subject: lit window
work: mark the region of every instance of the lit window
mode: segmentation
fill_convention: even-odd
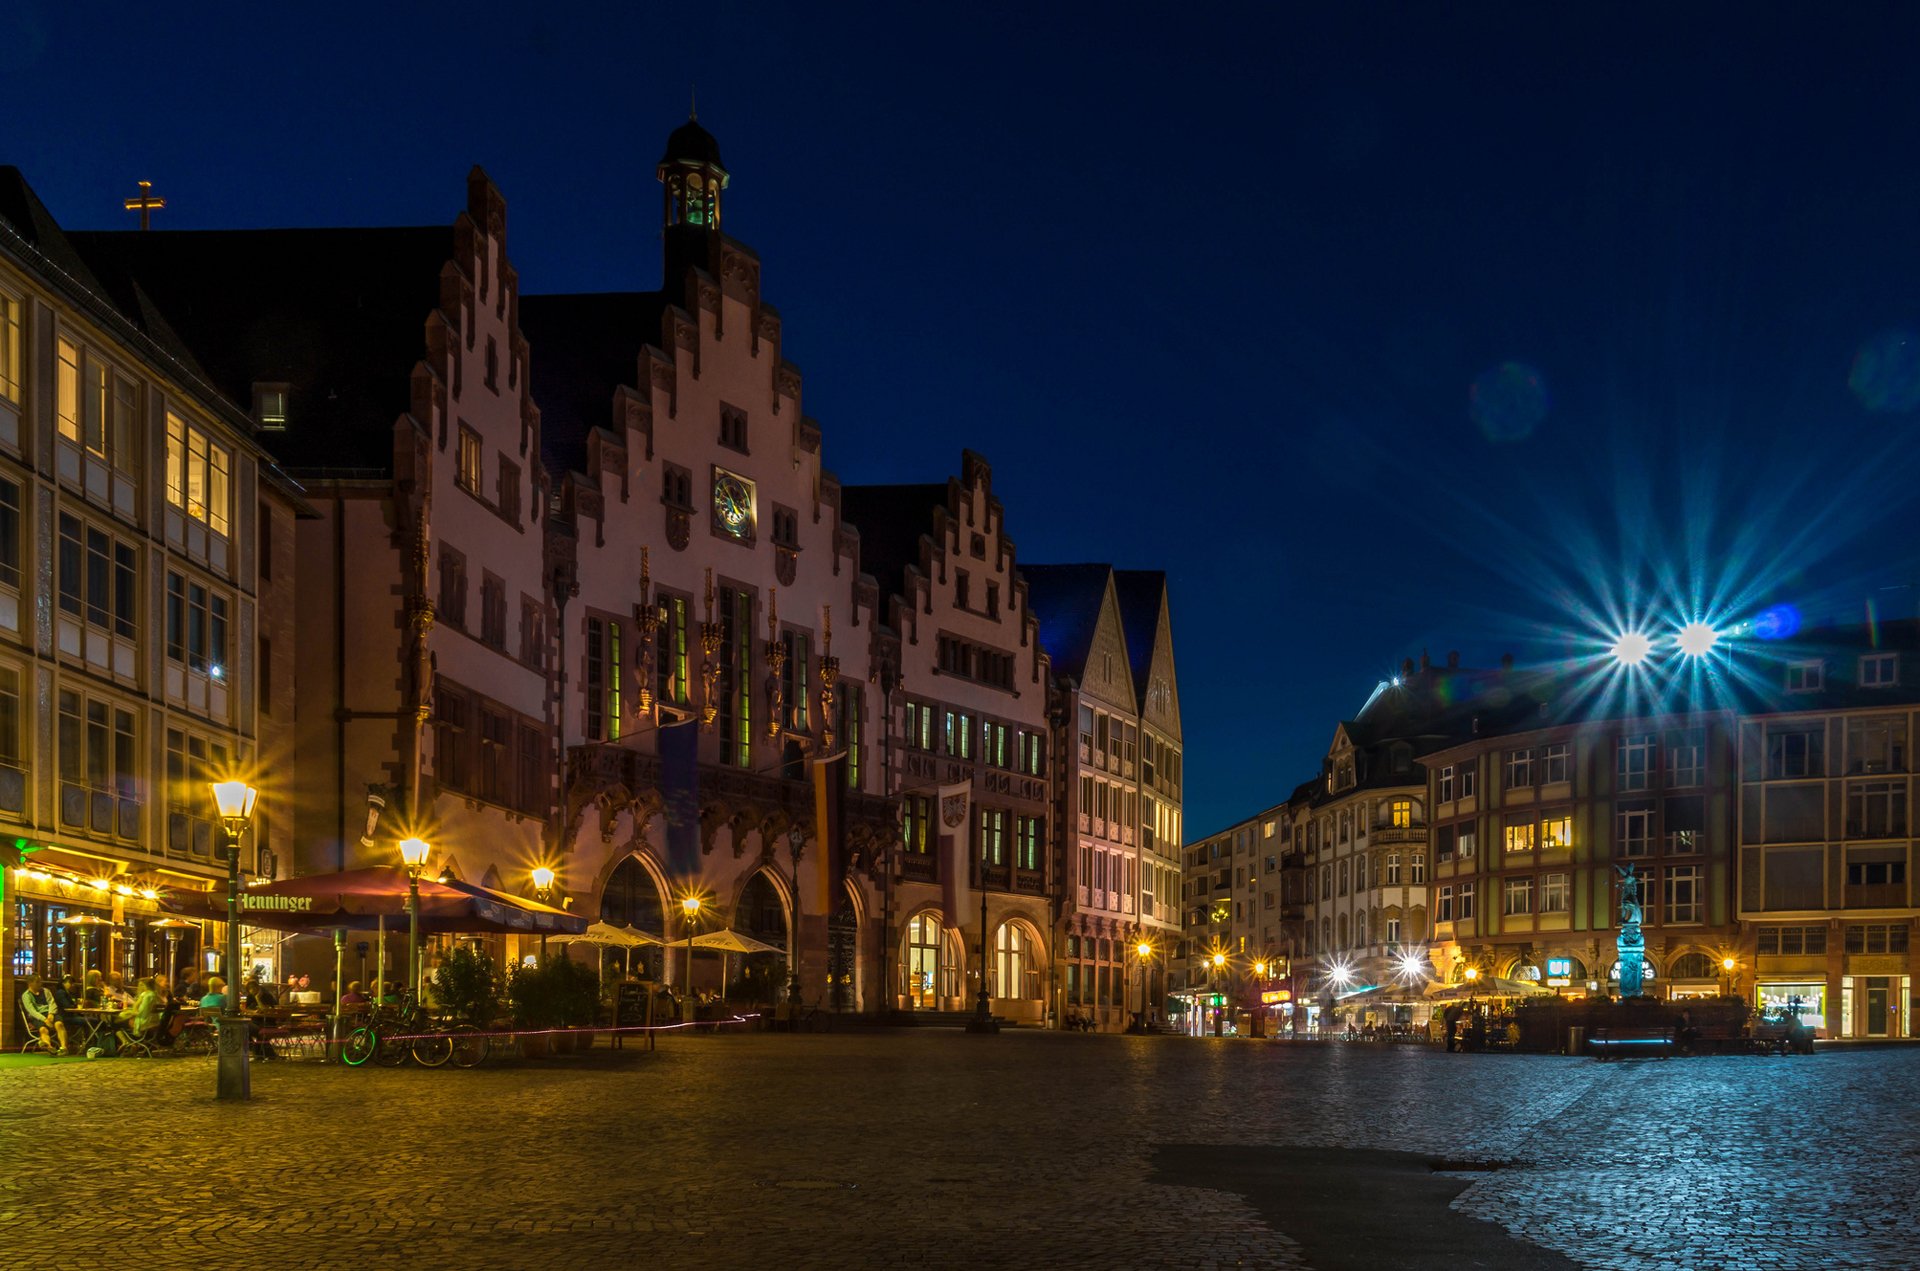
[[[17,403],[21,396],[21,378],[22,374],[20,340],[22,306],[20,300],[0,291],[0,396]]]
[[[212,532],[225,536],[229,529],[230,481],[230,451],[213,442],[209,434],[168,411],[167,494],[169,503],[183,511],[191,518],[203,522]]]
[[[1541,839],[1543,847],[1550,849],[1564,849],[1572,846],[1572,819],[1567,816],[1549,817],[1543,822]]]
[[[462,424],[459,429],[457,444],[457,480],[460,487],[471,493],[478,492],[482,475],[482,452],[479,434]]]
[[[1530,823],[1505,826],[1505,850],[1510,853],[1532,851],[1534,846],[1534,826]]]

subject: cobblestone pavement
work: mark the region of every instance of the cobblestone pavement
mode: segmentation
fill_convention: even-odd
[[[1478,1173],[1452,1205],[1588,1266],[1614,1268],[1915,1266],[1920,1048],[1836,1052],[1789,1060],[1736,1057],[1606,1064],[1542,1056],[1451,1056],[1418,1048],[1012,1033],[994,1039],[931,1031],[825,1036],[669,1036],[654,1054],[630,1051],[482,1070],[352,1070],[298,1061],[256,1066],[251,1105],[216,1104],[211,1060],[97,1060],[0,1071],[0,1267],[554,1267],[998,1267],[1289,1268],[1313,1265],[1287,1229],[1285,1196],[1259,1207],[1234,1192],[1154,1182],[1156,1152],[1166,1144],[1391,1149],[1506,1167]],[[1380,1213],[1380,1241],[1418,1267],[1420,1228],[1385,1177],[1351,1199]]]

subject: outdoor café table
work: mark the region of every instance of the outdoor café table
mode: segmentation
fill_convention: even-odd
[[[105,1041],[110,1039],[114,1026],[123,1008],[116,1006],[76,1008],[74,1013],[80,1016],[86,1033],[78,1044],[78,1049],[84,1051],[97,1046],[104,1046]]]

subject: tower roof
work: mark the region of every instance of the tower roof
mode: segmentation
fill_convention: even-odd
[[[671,164],[688,163],[710,166],[724,175],[725,170],[717,140],[692,117],[670,134],[659,166],[663,168]]]

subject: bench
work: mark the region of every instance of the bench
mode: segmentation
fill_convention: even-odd
[[[1676,1048],[1676,1030],[1670,1027],[1651,1028],[1597,1028],[1588,1039],[1589,1049],[1603,1059],[1622,1057],[1658,1056],[1664,1058],[1672,1055]]]

